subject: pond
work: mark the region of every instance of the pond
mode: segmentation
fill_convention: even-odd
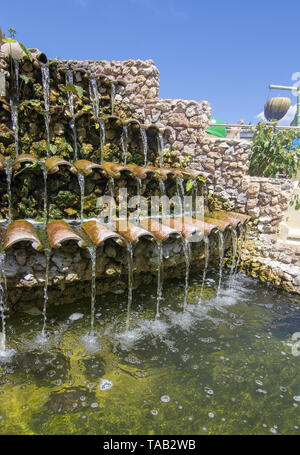
[[[300,356],[293,355],[292,335],[300,330],[300,298],[256,281],[240,274],[225,277],[217,296],[218,276],[211,273],[207,277],[202,300],[199,304],[202,283],[201,276],[191,276],[186,302],[184,280],[165,282],[160,309],[160,318],[156,318],[156,285],[134,291],[129,329],[126,333],[127,294],[97,297],[95,306],[94,337],[89,337],[90,323],[90,298],[86,299],[75,305],[71,304],[49,307],[47,317],[48,342],[42,344],[38,342],[43,322],[43,313],[33,307],[26,312],[15,313],[7,321],[7,344],[13,355],[0,361],[0,434],[154,434],[158,435],[233,434],[300,434]],[[87,297],[91,287],[87,282]]]

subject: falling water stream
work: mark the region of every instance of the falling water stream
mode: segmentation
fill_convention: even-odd
[[[110,196],[112,200],[114,199],[115,187],[115,182],[113,177],[111,176],[109,176],[108,181],[108,185]],[[112,203],[109,206],[109,211],[110,209],[109,216],[109,220],[110,224],[112,222],[113,212],[113,207],[114,207]]]
[[[222,278],[223,268],[224,250],[224,233],[220,231],[218,231],[218,238],[219,256],[219,278],[217,291],[217,295],[219,294],[221,287]]]
[[[105,124],[104,120],[100,118],[100,96],[98,88],[97,81],[95,77],[91,76],[89,82],[89,94],[93,112],[97,120],[99,125],[100,143],[100,162],[102,162],[103,161],[105,141]]]
[[[83,173],[79,171],[77,174],[78,181],[80,189],[80,217],[82,223],[83,221],[83,217],[84,201],[85,183],[85,177]]]
[[[231,228],[232,246],[232,262],[230,271],[230,275],[233,275],[233,273],[235,269],[235,265],[237,252],[238,244],[238,238],[236,228],[232,227]]]
[[[89,82],[89,92],[91,104],[92,106],[93,112],[96,118],[99,119],[99,93],[97,85],[97,81],[96,81],[95,77],[91,76]]]
[[[198,304],[200,305],[202,301],[203,293],[205,282],[208,267],[209,259],[209,238],[208,236],[204,236],[204,240],[205,256],[205,263],[203,273],[201,289],[199,297]]]
[[[48,203],[47,198],[48,200],[47,185],[47,177],[48,171],[46,166],[44,162],[40,162],[42,163],[42,167],[44,184],[44,204],[43,208],[44,216],[44,224],[46,227],[47,219],[47,209]]]
[[[147,164],[147,151],[148,147],[147,136],[146,131],[142,128],[140,128],[140,132],[142,140],[143,147],[144,161],[144,166],[148,165]]]
[[[136,176],[137,188],[138,205],[137,210],[137,221],[138,223],[140,219],[141,203],[141,197],[142,181],[140,177]]]
[[[159,133],[157,137],[158,147],[158,152],[160,167],[163,167],[164,161],[164,148],[163,137],[162,133]]]
[[[50,119],[51,121],[50,112],[50,105],[49,101],[50,89],[50,77],[49,68],[47,64],[41,63],[42,83],[43,87],[44,105],[44,115],[46,132],[47,148],[47,157],[49,156],[50,138]]]
[[[5,317],[6,303],[6,277],[4,269],[5,255],[5,253],[0,253],[0,278],[2,282],[2,284],[0,284],[0,305],[1,321],[1,325],[2,331],[0,335],[0,358],[6,351],[6,324],[5,320],[6,316]]]
[[[180,176],[176,177],[177,194],[181,199],[182,201],[183,199],[185,194],[183,180]]]
[[[44,252],[45,254],[45,259],[46,263],[45,267],[45,271],[44,292],[43,313],[43,325],[40,340],[41,343],[44,343],[47,339],[46,327],[47,321],[47,314],[48,294],[49,274],[49,270],[51,251],[49,248],[45,248]]]
[[[189,279],[190,267],[191,249],[190,244],[187,239],[183,238],[182,240],[182,244],[185,260],[186,266],[185,281],[184,298],[183,311],[185,311],[187,306],[188,297]]]
[[[12,160],[9,158],[8,157],[5,161],[5,167],[7,183],[8,204],[8,220],[11,221],[12,217],[12,203],[11,184],[12,174],[13,170],[12,165]]]
[[[240,234],[237,239],[237,257],[234,272],[235,274],[238,270],[238,269],[240,262],[241,255],[243,242],[244,238],[244,227],[242,224],[239,228],[240,232]]]
[[[156,315],[156,319],[159,318],[160,314],[160,304],[162,300],[163,280],[163,243],[161,239],[157,239],[158,253],[158,269],[157,290],[157,298]]]
[[[129,330],[130,326],[130,315],[132,302],[133,286],[133,248],[130,242],[126,242],[127,252],[128,275],[128,298],[127,307],[126,328],[126,334]]]
[[[104,162],[103,161],[104,153],[105,142],[106,138],[105,124],[104,120],[100,118],[99,120],[100,132],[100,163]]]
[[[123,127],[121,137],[121,144],[123,159],[124,166],[126,166],[127,162],[128,146],[128,129],[127,125],[123,125]]]
[[[111,83],[111,115],[114,115],[115,97],[116,93],[116,91],[115,85],[112,81]]]
[[[14,132],[15,144],[15,156],[17,157],[19,153],[19,124],[18,119],[19,97],[19,62],[17,59],[13,59],[14,71],[12,72],[13,76],[12,86],[13,88],[10,99],[11,113],[12,127]]]
[[[94,332],[95,311],[95,307],[96,285],[96,264],[97,250],[96,245],[91,245],[93,246],[88,246],[88,250],[90,255],[91,261],[91,315],[90,336],[94,337],[95,333]]]
[[[77,133],[75,121],[74,106],[74,98],[73,93],[70,89],[68,92],[68,103],[70,112],[72,116],[69,123],[70,127],[72,131],[73,138],[74,156],[74,160],[77,161],[78,157],[77,137]],[[73,74],[72,70],[68,69],[66,75],[67,83],[73,85]]]

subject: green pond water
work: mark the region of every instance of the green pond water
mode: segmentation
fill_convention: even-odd
[[[198,306],[198,298],[201,288],[201,277],[190,276],[188,302],[184,310],[184,280],[164,283],[159,319],[155,321],[156,307],[156,286],[134,291],[129,333],[125,334],[127,299],[126,294],[105,296],[96,298],[95,321],[96,340],[88,337],[90,326],[90,302],[88,298],[76,305],[65,304],[49,307],[47,317],[48,342],[41,345],[36,340],[42,329],[42,313],[32,311],[15,314],[7,320],[7,345],[16,352],[8,359],[0,361],[0,434],[173,434],[300,434],[300,356],[293,355],[292,333],[300,332],[300,300],[297,296],[283,292],[244,276],[224,277],[220,294],[216,296],[218,277],[208,273],[202,301]],[[87,297],[91,289],[87,283]]]

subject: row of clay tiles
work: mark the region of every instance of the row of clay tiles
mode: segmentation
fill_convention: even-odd
[[[116,231],[115,231],[95,220],[90,220],[81,224],[81,229],[74,230],[67,222],[61,220],[49,222],[46,226],[46,230],[50,247],[53,248],[59,248],[63,243],[71,240],[77,242],[78,246],[83,247],[88,246],[84,236],[87,235],[92,244],[98,246],[106,240],[111,238],[124,245],[126,241],[134,244],[143,238],[153,241],[157,239],[163,241],[181,238],[189,239],[189,237],[197,235],[200,240],[212,233],[216,233],[218,230],[222,232],[230,228],[235,228],[246,223],[249,218],[248,216],[231,212],[217,211],[213,213],[213,217],[205,217],[204,221],[197,219],[186,217],[182,218],[172,218],[166,219],[161,223],[149,218],[140,220],[139,225],[124,221],[116,221]],[[37,250],[43,250],[44,246],[33,224],[25,220],[18,220],[10,223],[5,230],[0,231],[1,238],[2,250],[6,250],[20,242],[30,242],[33,248]]]
[[[22,165],[30,164],[34,164],[39,162],[45,165],[48,174],[52,174],[59,172],[60,166],[64,166],[68,168],[71,173],[75,174],[79,171],[86,177],[93,173],[94,170],[97,170],[103,174],[103,177],[112,177],[117,180],[121,177],[121,173],[126,173],[132,176],[141,178],[142,180],[148,177],[161,178],[165,181],[170,176],[175,177],[179,177],[186,180],[201,176],[208,180],[210,174],[201,171],[190,169],[160,168],[150,167],[152,166],[143,167],[133,164],[129,164],[125,166],[112,162],[105,162],[98,164],[84,159],[71,163],[59,157],[55,156],[39,161],[34,155],[28,154],[22,154],[15,159],[12,163],[12,168],[14,171],[18,171]],[[0,171],[5,171],[6,159],[3,155],[0,155]]]
[[[31,69],[32,65],[36,69],[40,68],[41,64],[48,64],[48,59],[46,54],[35,48],[28,49],[33,57],[33,62],[30,61],[24,51],[16,44],[6,43],[2,44],[0,40],[1,47],[0,58],[3,58],[11,56],[21,61],[24,68],[24,73],[28,72],[27,67]],[[94,75],[90,72],[88,72],[84,69],[73,69],[72,66],[61,63],[59,66],[61,70],[62,69],[66,71],[70,68],[75,76],[75,82],[80,82],[82,78],[81,74],[85,76],[86,75],[89,77],[93,76],[97,82],[101,85],[114,85],[115,87],[119,85],[126,86],[126,81],[122,79],[115,79],[107,75],[102,73]],[[56,62],[53,59],[52,62]],[[48,67],[51,68],[51,65]]]

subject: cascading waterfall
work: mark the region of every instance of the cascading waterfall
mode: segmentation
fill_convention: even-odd
[[[112,81],[111,83],[111,115],[114,115],[115,97],[116,93],[116,91],[115,85]]]
[[[123,127],[121,137],[121,144],[123,159],[124,166],[126,166],[127,162],[128,144],[128,129],[127,125],[123,125]]]
[[[12,160],[8,158],[5,161],[5,168],[7,184],[8,204],[8,221],[11,221],[12,215],[12,202],[11,183],[13,169],[12,166]]]
[[[147,154],[148,144],[146,131],[142,128],[140,128],[140,132],[142,140],[143,147],[144,161],[144,166],[148,165],[147,164]]]
[[[50,90],[50,77],[49,68],[47,64],[41,63],[42,84],[43,86],[44,108],[44,115],[46,132],[47,148],[47,157],[49,156],[50,140],[50,119],[51,121],[50,113],[50,104],[49,100]]]
[[[17,158],[19,151],[19,124],[18,119],[19,97],[19,62],[17,59],[13,59],[13,69],[12,90],[10,100],[11,113],[12,127],[14,132],[15,144],[15,154]]]
[[[202,301],[203,293],[205,282],[208,267],[209,259],[209,238],[208,236],[204,236],[205,257],[205,263],[203,273],[201,289],[199,298],[198,303],[200,305]]]
[[[158,254],[158,270],[157,291],[157,298],[156,315],[156,319],[159,318],[160,314],[160,303],[162,300],[163,280],[163,245],[162,240],[158,239],[157,238]]]
[[[157,137],[158,147],[158,152],[160,167],[163,167],[164,161],[164,155],[163,157],[164,151],[164,146],[163,137],[162,133],[159,133]]]
[[[190,267],[191,249],[190,244],[187,239],[183,238],[182,240],[182,244],[185,260],[186,265],[185,282],[184,299],[183,310],[185,311],[187,305],[188,295],[189,279]]]
[[[83,215],[84,201],[85,183],[85,178],[83,173],[79,171],[78,170],[77,176],[80,189],[80,214],[81,222],[83,222]]]
[[[127,307],[126,328],[126,332],[128,332],[130,324],[130,315],[132,302],[133,286],[133,248],[130,242],[126,242],[127,252],[128,275],[128,300]]]
[[[224,236],[223,232],[219,231],[218,232],[218,238],[219,256],[219,279],[217,291],[217,295],[219,294],[221,287],[222,277],[223,269],[224,251]]]
[[[91,319],[90,334],[93,338],[94,334],[94,327],[95,311],[95,307],[96,285],[96,267],[97,249],[96,245],[91,245],[93,246],[88,246],[88,250],[90,255],[91,261]]]
[[[70,112],[72,116],[69,123],[70,127],[72,131],[73,138],[74,156],[74,158],[75,162],[78,158],[77,136],[76,124],[75,124],[74,103],[74,98],[73,93],[70,89],[68,92],[68,104]],[[72,70],[68,69],[66,75],[67,83],[73,85],[73,74]]]

